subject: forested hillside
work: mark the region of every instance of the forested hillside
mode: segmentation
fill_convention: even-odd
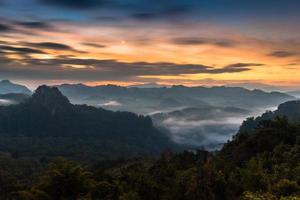
[[[178,154],[169,152],[163,153],[159,159],[152,158],[121,159],[109,162],[100,162],[96,164],[80,165],[63,158],[56,158],[49,163],[43,160],[33,163],[23,158],[19,158],[14,155],[8,154],[1,155],[1,174],[0,178],[2,199],[37,200],[76,199],[95,200],[99,199],[110,200],[243,200],[300,200],[300,127],[299,122],[289,121],[287,117],[276,117],[272,119],[259,121],[256,127],[250,132],[239,133],[218,152],[211,153],[203,150],[193,151],[187,151]]]
[[[149,117],[139,116],[135,114],[127,112],[113,112],[102,109],[84,105],[72,105],[67,98],[60,93],[57,88],[52,88],[45,86],[41,86],[36,91],[31,98],[20,104],[0,107],[0,151],[12,153],[21,157],[29,157],[42,158],[46,159],[57,156],[62,156],[82,162],[82,163],[106,159],[114,159],[120,157],[129,157],[143,155],[156,155],[167,149],[176,149],[176,145],[172,143],[166,135],[153,128],[152,121]]]

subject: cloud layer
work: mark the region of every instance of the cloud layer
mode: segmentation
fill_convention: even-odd
[[[207,82],[224,83],[248,80],[254,82],[262,82],[267,84],[282,83],[295,85],[299,82],[300,44],[299,30],[300,4],[297,0],[275,1],[268,0],[262,1],[256,0],[243,2],[236,0],[218,0],[210,1],[188,0],[175,0],[171,1],[151,0],[22,0],[8,1],[4,0],[0,7],[0,77],[15,79],[60,81],[65,80],[78,81],[121,81],[127,83],[157,81],[163,84],[195,84]]]

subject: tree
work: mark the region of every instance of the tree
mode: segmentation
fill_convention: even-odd
[[[86,196],[92,186],[93,182],[90,176],[90,173],[85,170],[75,163],[68,161],[63,158],[58,158],[51,163],[39,182],[36,187],[47,194],[54,199],[58,200],[67,199],[71,200],[75,200],[81,196]]]

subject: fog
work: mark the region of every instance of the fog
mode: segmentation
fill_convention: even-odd
[[[261,115],[263,113],[268,110],[275,110],[277,107],[269,107],[257,110],[254,112],[250,112],[246,114],[236,113],[227,113],[221,112],[217,109],[213,111],[220,114],[215,116],[210,114],[204,113],[198,117],[194,115],[191,116],[187,114],[186,118],[182,116],[176,117],[167,117],[160,122],[155,125],[166,130],[170,136],[172,140],[178,143],[186,145],[190,145],[199,148],[204,148],[208,150],[215,150],[220,148],[229,140],[236,134],[239,128],[243,121],[249,117]]]
[[[107,102],[106,102],[98,104],[98,106],[103,107],[113,107],[122,106],[122,104],[116,101],[109,101]]]
[[[190,145],[198,147],[202,147],[210,150],[218,148],[228,140],[231,138],[234,133],[236,133],[240,125],[247,116],[242,117],[238,117],[234,118],[235,117],[226,118],[215,120],[210,119],[208,120],[200,120],[192,121],[184,119],[174,118],[168,118],[162,122],[163,126],[168,130],[171,135],[171,138],[176,142],[182,144]]]
[[[0,99],[0,106],[1,106],[5,105],[4,106],[13,104],[16,103],[10,100],[4,99]]]

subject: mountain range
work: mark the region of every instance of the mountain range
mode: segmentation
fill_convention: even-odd
[[[116,111],[119,110],[128,111],[145,115],[150,115],[154,122],[154,125],[167,134],[177,143],[201,147],[208,149],[215,149],[219,147],[238,131],[240,125],[245,118],[263,113],[267,110],[275,109],[281,103],[291,100],[295,100],[295,97],[279,92],[266,92],[259,90],[250,90],[238,87],[213,87],[209,88],[203,87],[192,87],[178,86],[149,88],[129,87],[123,87],[112,85],[100,86],[92,87],[81,84],[65,84],[57,86],[59,90],[65,95],[74,103],[82,104],[83,103]]]
[[[114,111],[123,111],[150,116],[154,122],[154,126],[158,128],[167,135],[174,141],[183,145],[202,147],[209,149],[219,148],[225,142],[234,134],[238,131],[240,125],[244,119],[253,116],[259,115],[268,110],[273,110],[281,103],[296,99],[293,96],[278,92],[266,92],[259,90],[250,90],[239,87],[195,87],[175,86],[165,87],[160,85],[149,83],[149,84],[130,86],[132,87],[124,87],[113,85],[106,85],[93,87],[82,84],[64,84],[55,86],[74,104],[86,104],[92,106]],[[20,88],[15,90],[16,84],[6,81],[1,81],[0,85],[10,86],[9,94],[0,95],[0,105],[6,105],[19,103],[24,101],[30,97],[30,90],[24,90],[25,94],[20,94]],[[19,86],[24,89],[25,87]]]
[[[286,101],[296,99],[292,96],[278,92],[266,92],[259,90],[248,90],[244,88],[236,87],[213,87],[209,88],[203,87],[193,87],[177,86],[157,88],[130,88],[112,85],[100,86],[92,87],[81,84],[64,84],[57,86],[61,92],[69,98],[73,103],[84,103],[96,106],[103,106],[113,110],[123,110],[137,113],[146,114],[156,111],[165,111],[172,110],[177,107],[195,107],[207,104],[214,106],[225,107],[232,107],[232,106],[243,109],[248,108],[254,109],[272,107]]]

